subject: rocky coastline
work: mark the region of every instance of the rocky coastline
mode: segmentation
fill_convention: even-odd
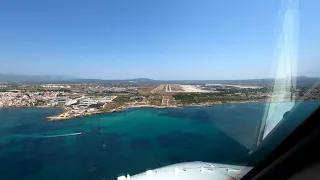
[[[222,102],[219,101],[215,102],[196,103],[186,104],[182,104],[165,106],[161,105],[151,105],[145,104],[147,105],[141,105],[129,104],[120,106],[117,108],[112,109],[108,110],[104,110],[104,109],[97,111],[89,112],[79,115],[74,115],[71,113],[67,111],[67,109],[62,113],[58,115],[54,116],[47,117],[48,120],[51,121],[55,121],[66,120],[81,117],[89,116],[97,114],[109,113],[120,112],[125,111],[130,108],[153,108],[157,109],[174,108],[193,107],[208,107],[219,104],[241,103],[263,102],[267,102],[265,101],[244,101],[226,102]]]

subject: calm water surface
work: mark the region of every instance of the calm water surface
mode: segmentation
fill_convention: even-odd
[[[68,180],[72,179],[83,180],[91,179],[95,180],[108,179],[116,179],[116,177],[125,173],[136,174],[148,169],[186,161],[203,161],[219,163],[240,164],[246,164],[248,153],[255,146],[256,134],[262,120],[265,103],[250,103],[246,104],[232,104],[218,105],[211,107],[192,107],[177,109],[152,109],[148,108],[134,109],[118,113],[97,115],[65,121],[53,122],[46,121],[45,117],[60,113],[60,109],[42,108],[36,108],[0,109],[0,180],[6,180],[57,180]],[[301,104],[301,113],[294,117],[299,120],[304,116],[311,113],[320,103],[307,102]],[[84,132],[78,136],[72,133]]]

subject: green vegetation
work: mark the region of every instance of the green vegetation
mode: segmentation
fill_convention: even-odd
[[[46,103],[44,102],[46,101],[37,99],[35,103],[36,106],[43,105]]]
[[[113,100],[113,101],[117,103],[123,104],[129,102],[130,102],[130,97],[132,96],[128,96],[125,95],[121,96],[116,96],[118,97]]]
[[[93,97],[102,97],[110,95],[111,94],[103,93],[86,93],[89,95]]]
[[[148,96],[152,93],[150,92],[158,86],[156,85],[150,85],[152,86],[141,87],[139,88],[138,93],[139,94],[143,96]]]
[[[264,87],[259,89],[243,88],[245,89],[234,88],[226,89],[222,88],[220,89],[218,88],[215,90],[219,92],[214,94],[217,96],[223,96],[229,94],[242,93],[247,94],[260,92],[262,93],[266,93],[271,92],[271,89],[267,88],[268,87]]]
[[[158,94],[154,94],[150,96],[149,95],[148,99],[147,99],[150,105],[161,105],[162,101],[162,95]]]
[[[256,97],[254,98],[250,97],[250,98],[245,95],[241,96],[242,95],[237,95],[225,93],[178,93],[173,95],[173,96],[177,102],[178,101],[184,104],[199,103],[209,102],[218,101],[224,102],[233,101],[243,101],[256,99],[255,100],[261,99],[265,99],[265,97]]]
[[[130,97],[132,96],[124,95],[119,95],[121,96],[116,96],[118,97],[114,99],[113,102],[107,103],[105,104],[103,109],[101,109],[102,112],[109,111],[113,109],[116,109],[124,105],[125,103],[130,102]]]
[[[36,88],[17,88],[17,89],[25,91],[34,92],[71,92],[71,90],[69,89],[62,89],[64,88],[56,89],[47,89],[39,87],[34,87]]]
[[[113,103],[107,103],[105,104],[103,109],[101,109],[102,112],[106,111],[110,111],[111,109],[115,109],[122,106],[120,105],[122,104],[115,102],[111,102]]]

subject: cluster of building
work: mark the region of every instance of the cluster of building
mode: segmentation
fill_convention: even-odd
[[[56,92],[52,91],[38,92],[21,92],[17,90],[12,90],[8,92],[0,92],[0,107],[58,107],[63,107],[67,109],[74,110],[94,110],[101,108],[104,104],[108,102],[112,102],[117,96],[92,97],[88,97],[75,93]]]
[[[205,87],[211,87],[226,88],[233,88],[248,89],[260,89],[263,87],[259,86],[249,85],[245,85],[229,84],[205,84]]]
[[[280,86],[276,87],[277,86],[271,87],[273,86],[265,87],[254,86],[242,85],[210,84],[205,84],[207,85],[202,86],[202,88],[208,90],[212,93],[216,93],[220,95],[231,96],[237,96],[250,98],[254,99],[261,98],[271,98],[274,100],[289,100],[293,99],[298,100],[319,100],[320,98],[320,88],[314,87],[315,88],[297,87],[293,89],[290,89],[290,87],[285,88]]]
[[[49,91],[33,92],[22,92],[18,90],[12,90],[8,92],[0,92],[0,107],[62,107],[65,109],[65,113],[53,118],[60,119],[58,118],[64,118],[62,119],[93,114],[97,112],[102,108],[103,108],[105,104],[114,100],[117,96],[92,97],[88,97],[83,94],[74,93]]]
[[[110,92],[121,93],[125,93],[134,92],[138,90],[138,88],[136,87],[127,86],[125,87],[113,87],[109,86],[111,87],[101,86],[95,86],[93,87],[89,87],[87,88],[87,92],[92,92],[99,93]]]
[[[71,86],[70,85],[60,84],[45,84],[41,85],[41,87],[46,88],[71,88]]]
[[[60,107],[65,109],[64,113],[52,118],[57,118],[66,119],[74,117],[88,115],[98,113],[102,108],[106,106],[108,102],[112,102],[118,95],[124,94],[128,94],[133,92],[137,92],[137,87],[120,85],[119,86],[107,85],[74,84],[13,84],[15,85],[0,84],[0,108],[3,107]],[[135,98],[139,99],[142,97],[137,97]]]
[[[5,92],[0,92],[0,107],[23,107],[42,106],[52,106],[51,102],[58,96],[59,92],[20,92],[16,90],[11,90],[13,91]]]
[[[64,97],[59,97],[54,100],[55,105],[58,106],[62,106],[66,110],[65,113],[61,114],[57,117],[53,117],[52,119],[56,119],[63,118],[61,119],[76,117],[93,114],[97,112],[99,112],[100,109],[104,107],[106,103],[111,102],[118,96],[114,96],[96,97],[97,98],[83,96],[75,98],[71,98],[67,96],[62,96]]]

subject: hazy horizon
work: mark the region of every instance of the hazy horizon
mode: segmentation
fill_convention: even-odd
[[[275,77],[271,78],[265,77],[267,78],[263,78],[251,79],[253,78],[247,79],[155,79],[147,77],[126,78],[122,79],[116,78],[111,78],[107,79],[101,78],[85,78],[71,76],[57,75],[49,75],[51,74],[39,75],[35,74],[29,75],[20,74],[12,73],[4,73],[0,72],[0,78],[2,74],[3,75],[24,76],[33,77],[42,76],[46,76],[50,77],[61,78],[61,80],[107,80],[105,81],[112,80],[132,80],[145,79],[159,81],[216,81],[243,80],[250,80],[269,79],[276,79]],[[316,78],[320,78],[320,76],[298,76],[299,77]],[[296,76],[292,76],[295,77],[297,77]],[[282,79],[281,77],[280,79]],[[0,80],[1,82],[1,78]]]
[[[207,0],[197,1],[190,0],[182,1],[175,0],[151,1],[125,1],[112,0],[108,1],[98,0],[88,1],[80,0],[61,1],[63,0],[51,1],[34,0],[17,2],[5,0],[0,7],[0,64],[0,72],[27,75],[42,75],[67,76],[90,79],[123,79],[146,78],[161,80],[228,80],[273,78],[277,76],[279,58],[276,57],[279,30],[282,25],[283,7],[290,0],[272,0],[259,2],[255,0],[237,1],[232,0],[218,1]],[[315,0],[299,1],[297,8],[299,15],[298,35],[293,37],[300,43],[297,52],[297,76],[320,77],[320,54],[318,50],[320,39],[320,26],[318,22],[320,1]],[[287,23],[291,24],[289,16]]]

